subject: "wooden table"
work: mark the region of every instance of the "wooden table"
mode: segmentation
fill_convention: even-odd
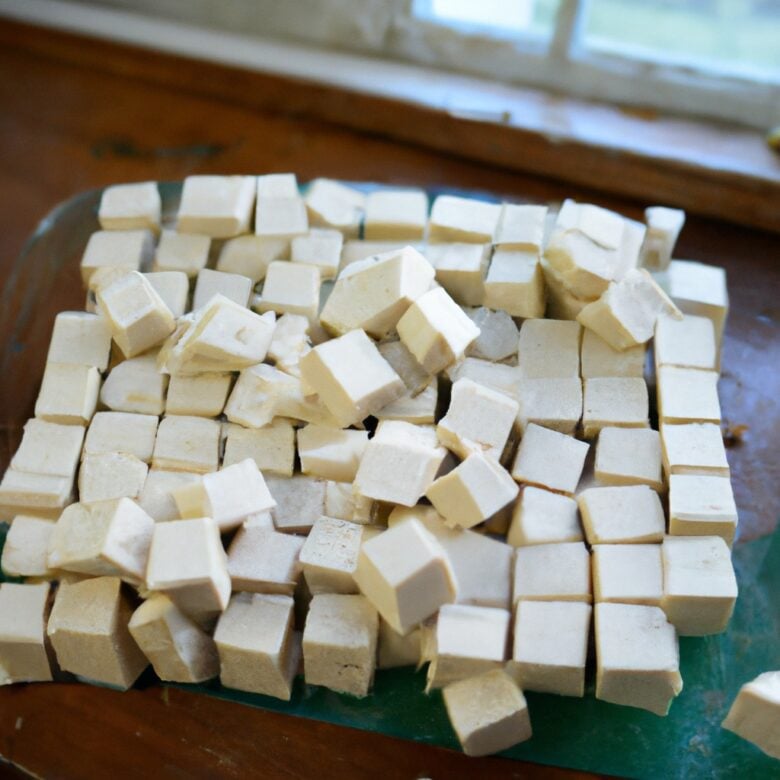
[[[195,85],[174,89],[167,84],[173,58],[120,50],[143,61],[144,76],[130,76],[81,57],[85,42],[0,21],[0,193],[0,286],[5,283],[27,236],[57,202],[81,190],[120,181],[180,179],[188,174],[295,171],[302,181],[321,175],[345,179],[480,189],[515,198],[546,200],[570,196],[600,203],[639,218],[643,204],[617,200],[542,178],[512,173],[308,118],[305,102],[322,99],[321,90],[289,83],[290,111],[252,110],[239,101],[205,98]],[[45,777],[165,776],[365,777],[590,777],[584,774],[497,759],[468,759],[458,753],[241,706],[158,686],[121,694],[104,689],[70,684],[15,686],[0,690],[0,757],[26,772]],[[776,236],[691,217],[680,240],[679,255],[727,266],[733,307],[727,336],[722,396],[729,423],[750,425],[743,443],[731,451],[737,496],[747,537],[768,533],[777,525],[780,423],[776,409],[780,347],[778,336],[780,276]],[[47,344],[38,343],[17,375],[0,377],[4,439],[0,454],[2,469],[19,442],[21,425],[32,413]],[[51,292],[36,314],[50,325],[57,311],[84,305],[79,276],[69,267],[46,282]],[[253,75],[246,87],[278,95],[281,80]],[[9,301],[3,328],[13,319],[15,302]],[[344,111],[350,110],[350,96],[343,95]],[[754,379],[747,390],[742,380],[748,374]]]

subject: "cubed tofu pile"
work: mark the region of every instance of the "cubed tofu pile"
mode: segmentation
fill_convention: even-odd
[[[50,679],[61,671],[126,690],[150,663],[161,680],[193,683],[219,677],[224,686],[289,700],[294,677],[357,697],[370,694],[376,669],[427,664],[427,690],[440,689],[457,738],[471,756],[501,751],[532,736],[524,690],[583,697],[590,635],[594,631],[596,697],[663,715],[682,689],[677,636],[723,632],[738,594],[729,552],[738,520],[719,425],[718,366],[727,299],[723,270],[671,257],[684,214],[660,207],[648,209],[644,225],[597,206],[567,201],[556,211],[537,205],[496,204],[442,194],[430,206],[423,190],[360,190],[320,178],[302,195],[292,173],[260,176],[192,176],[184,181],[177,218],[164,225],[155,183],[108,187],[81,263],[88,309],[56,317],[39,397],[0,487],[3,516],[12,520],[2,558],[2,572],[25,583],[0,585],[0,683]],[[657,386],[659,428],[651,429],[647,370]]]

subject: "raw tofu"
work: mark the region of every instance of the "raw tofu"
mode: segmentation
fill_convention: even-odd
[[[198,473],[182,471],[170,471],[150,468],[142,490],[137,500],[138,505],[157,522],[161,522],[179,519],[179,513],[172,494],[174,490],[181,486],[199,481],[202,476]]]
[[[516,605],[519,600],[545,601],[572,601],[589,603],[592,601],[590,556],[583,542],[543,544],[517,548],[515,557],[513,591],[513,601]]]
[[[714,326],[709,318],[686,315],[680,320],[665,316],[659,318],[656,325],[654,345],[655,366],[670,365],[709,370],[717,370],[719,361]]]
[[[290,248],[290,241],[283,239],[269,239],[261,236],[249,235],[241,235],[224,242],[216,264],[216,270],[224,272],[237,274],[249,278],[256,284],[264,279],[269,265],[272,261],[287,259]]]
[[[229,238],[247,232],[249,228],[255,196],[256,180],[254,176],[230,176],[201,175],[185,177],[177,219],[177,229],[183,233],[201,233],[214,238]]]
[[[396,252],[409,245],[421,252],[424,249],[421,243],[408,244],[410,242],[383,241],[345,240],[342,249],[340,264],[341,271],[352,264],[366,259],[372,257],[390,252]]]
[[[649,398],[646,382],[641,377],[598,377],[584,380],[582,427],[584,438],[594,438],[604,427],[641,428],[649,428]]]
[[[770,671],[759,675],[756,679],[742,686],[723,723],[722,727],[753,743],[769,756],[780,760],[780,671]]]
[[[0,570],[9,577],[43,578],[48,579],[53,578],[55,573],[48,568],[48,545],[55,524],[49,520],[27,515],[15,515],[7,532],[0,561]]]
[[[302,263],[315,266],[319,268],[321,279],[326,280],[335,278],[338,272],[343,244],[343,235],[337,230],[314,228],[305,235],[297,236],[292,239],[291,246],[290,258],[293,263]]]
[[[193,233],[181,233],[171,230],[163,230],[155,254],[153,270],[157,272],[182,272],[190,279],[196,278],[201,270],[205,268],[208,262],[211,245],[211,238],[207,235],[200,235]]]
[[[169,377],[157,370],[157,355],[149,354],[121,362],[115,366],[106,378],[100,391],[100,402],[113,411],[160,416],[165,409],[165,398]]]
[[[21,682],[52,681],[52,675],[45,633],[50,587],[48,583],[36,584],[23,584],[1,583],[0,588],[0,686]]]
[[[551,490],[573,495],[581,476],[589,446],[586,442],[579,441],[570,436],[530,423],[526,428],[515,458],[511,473],[516,481],[546,488]]]
[[[468,198],[448,195],[439,195],[434,200],[430,216],[428,236],[431,243],[457,242],[480,243],[492,243],[496,233],[502,210],[502,205]]]
[[[103,230],[138,230],[147,229],[158,233],[161,220],[161,200],[156,181],[108,186],[103,190],[98,211],[98,219]]]
[[[519,332],[512,318],[507,312],[502,310],[494,311],[484,307],[464,311],[480,329],[480,334],[467,350],[465,355],[491,361],[501,361],[516,358]]]
[[[305,203],[296,191],[285,196],[269,195],[261,194],[262,188],[258,187],[255,216],[255,234],[266,239],[290,241],[298,236],[305,235],[308,231],[308,218]]]
[[[363,526],[349,521],[323,516],[316,520],[300,552],[300,560],[307,586],[312,594],[325,593],[357,593],[358,589],[354,579],[363,533]]]
[[[647,230],[641,249],[641,263],[643,267],[656,271],[663,271],[669,266],[674,248],[685,221],[685,211],[659,206],[645,208],[645,219]]]
[[[354,492],[352,483],[326,482],[324,514],[329,517],[347,520],[364,525],[369,525],[373,522],[376,508],[375,502],[371,499]]]
[[[484,283],[492,246],[488,244],[451,243],[453,244],[431,244],[427,249],[425,255],[435,270],[436,280],[452,297],[457,303],[466,306],[479,306],[483,303],[484,293]]]
[[[729,477],[730,471],[720,427],[712,423],[691,423],[677,425],[661,424],[661,440],[663,451],[663,463],[666,474],[696,474]]]
[[[531,378],[568,378],[580,376],[580,344],[582,328],[577,322],[542,319],[526,319],[520,328],[518,352],[518,362],[519,376]]]
[[[592,547],[592,571],[595,602],[611,602],[662,606],[661,602],[663,595],[663,568],[660,544],[597,544]]]
[[[179,271],[161,271],[143,274],[144,276],[167,306],[176,320],[186,313],[189,295],[189,281],[186,274]]]
[[[375,414],[378,420],[391,420],[402,421],[418,425],[431,425],[435,423],[438,405],[438,390],[436,384],[434,382],[416,395],[409,391],[395,401],[388,404]]]
[[[16,452],[11,459],[10,467],[17,471],[45,475],[73,478],[78,463],[84,437],[84,429],[79,425],[61,425],[34,418],[27,421],[24,426],[22,440]]]
[[[595,464],[595,476],[602,485],[647,485],[658,491],[662,490],[664,485],[661,462],[661,439],[658,431],[648,428],[633,428],[605,427],[600,431],[596,447]]]
[[[365,205],[365,194],[333,180],[318,178],[311,182],[305,197],[305,201],[310,225],[316,227],[326,227],[339,230],[347,238],[358,238]]]
[[[84,455],[104,454],[114,452],[129,454],[146,463],[150,462],[157,433],[158,419],[155,415],[136,414],[120,412],[98,412],[93,416],[84,441]]]
[[[494,240],[495,246],[507,249],[519,249],[540,252],[542,248],[545,226],[548,210],[548,206],[530,205],[522,205],[503,203],[499,223]]]
[[[584,328],[582,333],[581,356],[581,375],[583,379],[602,377],[643,377],[646,357],[646,345],[639,345],[623,350],[616,350],[589,328]]]
[[[666,280],[668,293],[682,312],[686,314],[708,317],[713,323],[718,344],[722,344],[722,339],[729,308],[729,299],[727,290],[725,269],[693,261],[683,260],[672,260],[668,268]]]
[[[317,519],[324,514],[325,493],[327,483],[323,480],[303,475],[296,475],[289,479],[269,475],[267,482],[268,487],[277,504],[272,510],[274,526],[277,530],[292,533],[308,533]]]
[[[46,363],[42,383],[35,406],[35,416],[49,422],[67,425],[87,425],[96,408],[101,381],[97,368],[81,365],[57,363]]]
[[[316,320],[319,309],[321,277],[318,266],[301,263],[294,263],[286,261],[273,261],[268,267],[263,287],[262,296],[253,304],[253,308],[261,312],[273,311],[280,315],[287,313],[295,314],[307,317],[312,322]]]
[[[17,471],[9,467],[5,472],[0,483],[0,516],[10,517],[22,511],[54,519],[59,515],[61,508],[72,502],[73,481],[71,477],[50,476]]]
[[[248,306],[253,287],[253,281],[248,277],[237,274],[203,268],[198,274],[194,292],[192,308],[197,310],[208,303],[215,294],[220,294],[242,306]]]
[[[526,378],[517,379],[514,391],[519,405],[517,421],[520,430],[524,433],[531,423],[565,434],[574,435],[583,413],[583,392],[581,380],[577,377],[561,378]]]
[[[665,531],[665,521],[663,509],[658,493],[645,485],[633,485],[614,487],[592,487],[580,493],[577,499],[588,544],[625,543],[640,543],[661,542]]]
[[[507,536],[507,541],[511,546],[517,547],[564,542],[583,542],[583,533],[579,520],[577,503],[573,498],[528,485],[524,487],[513,509],[511,523]]]
[[[84,287],[89,286],[93,274],[100,269],[108,268],[129,271],[141,271],[150,263],[154,250],[154,236],[149,230],[103,230],[91,234],[81,260],[81,274]]]
[[[308,425],[299,430],[297,436],[299,456],[303,473],[338,482],[352,482],[355,478],[360,461],[368,443],[368,431],[344,430],[318,425]]]
[[[239,529],[229,547],[227,564],[234,591],[240,591],[264,593],[275,593],[292,596],[301,574],[300,553],[306,538],[290,534],[276,532],[273,527],[266,527],[246,523]]]
[[[105,318],[99,315],[82,312],[61,312],[56,316],[46,360],[50,363],[61,363],[95,367],[104,372],[108,365],[111,342],[111,331]]]
[[[414,630],[404,636],[395,631],[386,621],[380,618],[378,644],[377,668],[382,669],[414,666],[420,664],[421,642],[421,630]]]
[[[538,252],[500,247],[494,251],[484,284],[483,304],[492,309],[500,309],[515,317],[530,318],[542,317],[545,311],[546,301],[544,278]]]
[[[232,384],[232,373],[205,373],[193,376],[174,375],[170,378],[166,402],[166,415],[187,415],[207,417],[217,417],[222,413]]]
[[[423,239],[428,215],[428,199],[424,190],[377,190],[366,195],[365,207],[364,238],[371,241],[418,241]]]
[[[236,424],[228,424],[223,460],[223,467],[232,465],[251,457],[259,470],[277,475],[291,477],[293,473],[295,450],[296,433],[292,423],[284,420],[277,420],[264,427],[256,429],[248,429]]]
[[[117,452],[85,455],[82,462],[78,478],[79,497],[83,503],[90,504],[125,497],[134,499],[139,496],[144,485],[148,471],[148,465],[133,455]]]
[[[721,420],[721,409],[717,391],[718,372],[671,366],[660,366],[657,372],[658,408],[659,418],[662,423],[693,423],[710,422],[719,424]]]
[[[188,471],[206,473],[217,471],[219,464],[220,425],[217,421],[192,416],[174,415],[163,418],[159,426],[152,459],[152,465],[159,469]]]
[[[678,536],[721,536],[730,547],[735,535],[738,518],[730,479],[726,477],[704,475],[674,474],[669,478],[669,533]]]
[[[552,319],[567,320],[575,320],[582,309],[590,303],[597,300],[597,296],[581,298],[573,294],[564,283],[563,276],[542,256],[539,262],[544,280],[544,289],[546,301],[545,312],[546,316]]]

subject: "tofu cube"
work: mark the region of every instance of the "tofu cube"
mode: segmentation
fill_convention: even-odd
[[[299,196],[299,189],[296,175],[292,173],[278,173],[262,175],[256,178],[256,189],[258,198],[291,198]]]
[[[21,512],[26,512],[53,519],[58,517],[62,508],[73,501],[73,478],[37,474],[18,471],[8,467],[0,482],[0,516],[10,517]]]
[[[0,584],[0,686],[21,682],[52,681],[52,675],[45,634],[50,586],[48,583],[34,584],[13,584],[8,582]]]
[[[276,324],[267,357],[271,359],[280,370],[296,377],[300,377],[299,359],[311,348],[311,341],[309,335],[311,324],[307,318],[297,314],[284,314],[279,319]]]
[[[147,229],[158,233],[161,220],[161,200],[156,181],[108,186],[103,190],[98,211],[98,219],[103,230],[138,230]]]
[[[378,613],[365,596],[323,593],[314,596],[310,604],[303,635],[303,655],[306,684],[321,685],[335,691],[361,697],[367,695],[373,683],[378,635]]]
[[[592,547],[592,571],[595,602],[611,602],[660,606],[663,594],[663,569],[660,544],[597,544]]]
[[[289,701],[294,678],[300,658],[300,649],[297,637],[293,631],[293,598],[281,595],[239,593],[233,596],[226,610],[219,620],[214,636],[219,654],[221,683],[228,688],[258,693]]]
[[[523,690],[567,696],[582,697],[584,693],[587,652],[592,610],[591,605],[579,602],[555,601],[523,601],[516,604],[514,631],[514,643],[511,658],[507,666],[507,671]]]
[[[17,471],[45,475],[66,477],[73,479],[78,462],[84,436],[84,429],[79,425],[61,425],[33,418],[27,421],[24,426],[22,440],[16,452],[11,459],[10,467]]]
[[[352,264],[372,257],[390,252],[396,252],[402,249],[406,246],[411,246],[421,252],[424,247],[422,243],[409,244],[409,242],[383,241],[345,240],[342,249],[340,264],[340,270],[344,270],[348,266]]]
[[[604,427],[641,428],[649,428],[649,400],[647,386],[643,378],[637,377],[598,377],[584,380],[582,425],[584,438],[594,438]]]
[[[206,473],[217,471],[219,464],[220,425],[217,421],[192,416],[174,415],[163,418],[159,425],[152,460],[153,467],[160,469],[188,471]]]
[[[577,499],[588,544],[642,543],[661,542],[665,531],[665,521],[663,509],[658,493],[644,485],[633,485],[614,487],[593,487],[585,490],[578,495]]]
[[[225,241],[219,254],[216,265],[216,270],[224,272],[237,274],[250,278],[255,285],[264,279],[269,265],[272,261],[287,259],[290,251],[290,241],[285,239],[271,239],[260,236],[250,235],[241,235]]]
[[[276,505],[272,510],[274,526],[277,530],[289,533],[308,533],[318,518],[324,514],[326,482],[310,476],[296,475],[291,478],[274,477],[269,475],[266,481]]]
[[[573,601],[590,603],[592,601],[590,556],[583,542],[543,544],[517,548],[515,557],[513,589],[513,603],[523,600],[540,601]]]
[[[206,267],[208,261],[211,245],[211,238],[207,235],[169,230],[163,230],[155,254],[153,270],[157,272],[172,271],[185,273],[188,278],[193,279],[197,277],[200,271]]]
[[[326,485],[324,514],[329,517],[347,520],[363,525],[371,525],[375,517],[376,505],[373,500],[354,492],[352,483],[343,483],[328,481]]]
[[[574,435],[583,413],[583,394],[582,383],[579,378],[520,378],[516,380],[515,393],[519,405],[518,416],[518,426],[523,434],[531,423],[565,434]]]
[[[522,205],[503,203],[498,228],[495,235],[494,244],[499,248],[532,251],[538,253],[542,248],[546,221],[549,210],[547,206],[532,205]]]
[[[528,485],[524,487],[513,509],[511,523],[507,536],[507,542],[514,547],[520,547],[561,542],[582,542],[584,537],[579,519],[577,502],[573,498]]]
[[[665,474],[696,474],[728,477],[731,473],[719,424],[709,423],[690,423],[677,425],[661,424],[661,440],[663,452],[663,462]]]
[[[358,589],[354,579],[363,532],[363,526],[352,522],[323,516],[316,520],[300,552],[300,560],[307,586],[312,594],[325,593],[357,593]]]
[[[562,320],[575,320],[582,309],[598,298],[594,297],[588,297],[582,298],[575,295],[571,292],[564,282],[564,276],[551,266],[546,257],[542,256],[539,262],[544,280],[544,292],[546,300],[545,313],[548,318]]]
[[[447,195],[439,195],[434,200],[430,216],[428,237],[431,243],[457,242],[480,243],[492,243],[496,233],[502,209],[502,205],[463,197]]]
[[[515,682],[503,670],[492,670],[481,675],[452,683],[443,689],[443,696],[449,719],[464,752],[470,756],[484,756],[505,750],[531,738],[531,725],[525,698]]]
[[[169,308],[176,320],[188,311],[189,289],[189,279],[185,273],[178,271],[147,272],[144,276]]]
[[[131,454],[112,452],[84,456],[78,478],[79,498],[85,505],[125,497],[134,499],[139,496],[144,485],[148,471],[148,465]]]
[[[463,361],[458,362],[446,370],[444,374],[453,384],[459,380],[465,378],[503,393],[511,398],[517,398],[519,378],[517,366],[495,363],[485,360],[467,356]]]
[[[454,244],[432,244],[427,248],[426,257],[434,268],[436,281],[447,291],[458,304],[472,306],[479,306],[483,304],[485,278],[489,262],[491,250],[491,244],[452,243]]]
[[[659,206],[645,208],[645,220],[647,227],[647,232],[641,248],[641,262],[642,266],[651,270],[662,271],[668,268],[677,239],[685,221],[685,211]]]
[[[413,630],[406,635],[402,635],[395,631],[384,619],[380,618],[379,627],[377,668],[384,669],[419,665],[421,658],[421,629]]]
[[[88,287],[95,271],[106,268],[130,271],[140,271],[148,265],[154,252],[154,241],[152,233],[147,230],[102,230],[91,234],[81,260],[81,275],[84,286]]]
[[[582,332],[581,357],[580,363],[582,379],[588,379],[602,377],[643,377],[646,357],[646,345],[639,345],[623,350],[616,350],[593,331],[585,327]]]
[[[722,727],[753,743],[766,754],[774,758],[780,758],[780,697],[780,671],[762,673],[750,682],[742,686],[723,723]]]
[[[526,318],[538,318],[544,316],[546,301],[544,278],[537,251],[499,247],[494,252],[485,278],[483,304],[489,308],[503,310],[512,316]]]
[[[455,601],[457,584],[447,554],[433,535],[415,518],[411,518],[364,542],[360,550],[357,569],[354,576],[360,590],[395,631],[404,634],[432,615],[444,604]]]
[[[104,372],[108,365],[111,342],[111,331],[105,317],[84,312],[61,312],[56,316],[46,360],[50,363],[72,364],[94,367]]]
[[[399,398],[405,391],[405,386],[400,378],[381,355],[375,345],[363,330],[356,330],[315,347],[300,359],[302,380],[315,391],[330,412],[342,426],[353,425],[378,411],[387,404]]]
[[[219,659],[214,641],[206,632],[184,613],[164,594],[154,594],[136,609],[128,624],[129,631],[136,643],[152,664],[155,672],[161,680],[182,683],[201,683],[219,676]]]
[[[157,522],[161,522],[179,519],[178,509],[172,494],[177,487],[201,480],[201,475],[197,473],[181,471],[169,471],[151,468],[137,501],[138,505]]]
[[[438,405],[438,391],[436,383],[430,385],[416,395],[409,391],[395,401],[387,405],[375,415],[378,420],[391,420],[402,421],[417,425],[431,425],[435,423]]]
[[[378,501],[384,501],[413,507],[425,493],[435,478],[447,454],[445,449],[439,445],[433,427],[419,426],[399,421],[383,421],[378,427],[374,436],[368,443],[361,459],[354,483],[356,490],[362,495]]]
[[[237,274],[203,268],[198,272],[193,299],[192,309],[199,309],[211,300],[214,295],[220,294],[242,306],[248,306],[254,284],[250,278]]]
[[[616,704],[644,709],[660,716],[666,716],[673,699],[681,692],[683,685],[679,670],[679,650],[676,632],[660,608],[652,606],[625,604],[597,603],[595,607],[595,630],[597,663],[596,698]]]
[[[703,475],[678,474],[669,477],[669,533],[676,536],[721,536],[730,547],[733,541],[738,521],[738,517],[730,479],[726,477]]]
[[[199,233],[215,238],[229,238],[248,231],[255,197],[256,179],[251,176],[228,176],[201,175],[185,177],[177,219],[177,229],[183,233]]]
[[[628,485],[645,484],[658,491],[662,490],[664,485],[661,462],[661,440],[658,431],[648,428],[632,428],[606,427],[601,429],[596,446],[595,465],[595,476],[602,485]]]
[[[292,239],[291,246],[290,258],[293,263],[302,263],[315,266],[319,269],[321,279],[326,280],[335,278],[338,273],[343,243],[343,235],[337,230],[314,228],[305,235],[297,236]]]
[[[286,261],[274,261],[268,267],[261,298],[252,306],[261,312],[273,311],[278,314],[291,313],[307,317],[311,321],[315,321],[319,310],[321,278],[319,270],[317,266],[300,263],[293,263]]]
[[[480,329],[480,334],[467,350],[465,355],[491,361],[498,361],[516,358],[519,333],[512,317],[505,311],[492,311],[484,306],[476,309],[466,310],[467,314]]]
[[[84,455],[91,455],[114,453],[122,453],[131,455],[146,463],[151,461],[158,425],[158,419],[156,415],[126,413],[122,412],[98,412],[93,416],[84,441]]]
[[[721,424],[721,409],[717,391],[718,373],[713,371],[667,366],[659,366],[657,373],[658,405],[659,418],[662,423],[695,423],[708,422]]]
[[[712,320],[718,345],[722,344],[722,339],[729,308],[729,301],[725,269],[693,261],[683,260],[672,260],[667,271],[667,290],[671,298],[684,314],[706,317]]]
[[[307,425],[299,430],[297,436],[299,456],[303,473],[338,482],[352,482],[355,478],[360,461],[368,443],[368,431],[344,430],[318,425]]]
[[[255,234],[266,239],[277,239],[291,241],[294,237],[304,235],[308,232],[308,220],[306,208],[303,200],[296,191],[288,196],[262,195],[259,187],[255,212]]]
[[[533,485],[568,494],[574,493],[581,476],[589,446],[586,442],[579,441],[570,436],[530,423],[526,428],[518,449],[511,473],[516,481]]]
[[[421,241],[424,236],[428,213],[428,199],[424,190],[377,190],[366,195],[365,207],[364,238],[371,241]]]
[[[163,413],[165,406],[165,398],[169,377],[157,370],[157,355],[149,354],[121,362],[112,369],[106,378],[100,391],[100,403],[112,411],[158,416]]]
[[[731,559],[731,552],[725,541],[719,536],[705,536],[685,537],[667,536],[663,542],[663,597],[660,604],[668,619],[675,627],[680,636],[701,636],[720,633],[725,631],[733,612],[738,592],[737,582]]]
[[[553,378],[580,377],[580,344],[582,329],[578,323],[571,321],[540,319],[526,319],[520,329],[518,352],[518,367],[520,376],[534,378]]]
[[[358,238],[365,205],[365,194],[334,180],[319,178],[310,183],[305,197],[305,201],[310,225],[317,227],[325,227],[339,230],[346,238]]]
[[[64,580],[60,583],[48,621],[47,633],[56,654],[58,664],[61,669],[92,681],[125,690],[129,689],[148,665],[148,661],[133,639],[127,627],[134,608],[134,602],[119,578],[103,576],[70,583]]]
[[[400,377],[414,398],[433,384],[432,376],[420,366],[416,359],[402,342],[397,340],[380,342],[378,348],[381,355],[387,361]]]
[[[512,502],[517,496],[519,488],[507,471],[495,459],[475,451],[450,472],[434,481],[427,489],[426,496],[449,525],[470,528],[490,518]]]
[[[48,545],[55,524],[49,520],[27,515],[16,515],[13,519],[5,539],[0,560],[0,569],[7,577],[53,578],[54,573],[48,568]]]
[[[655,366],[670,365],[707,370],[717,370],[719,360],[714,328],[712,321],[705,317],[687,315],[678,320],[667,316],[660,317],[656,325],[654,344]]]
[[[83,365],[55,363],[46,363],[43,379],[35,407],[35,416],[49,422],[65,425],[86,425],[94,413],[97,403],[101,383],[100,374],[97,368]]]
[[[208,417],[217,417],[222,413],[232,384],[232,373],[205,373],[193,376],[174,375],[170,378],[166,401],[166,415],[186,415]]]
[[[268,425],[257,429],[248,429],[236,424],[228,424],[223,459],[223,467],[232,465],[250,457],[263,473],[268,472],[275,475],[291,477],[293,472],[295,453],[296,431],[291,422],[283,420],[276,420]]]
[[[294,534],[280,533],[272,528],[246,524],[238,530],[229,547],[227,564],[233,590],[262,593],[273,593],[292,596],[300,577],[301,569],[299,558],[305,539]]]

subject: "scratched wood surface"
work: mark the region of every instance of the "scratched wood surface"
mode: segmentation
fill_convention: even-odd
[[[302,96],[290,94],[294,110],[255,110],[237,100],[206,98],[198,89],[175,89],[159,81],[95,64],[79,65],[78,41],[65,57],[62,37],[47,55],[39,32],[34,46],[12,34],[16,26],[0,22],[0,193],[0,287],[23,270],[15,263],[26,238],[57,202],[82,190],[119,181],[179,178],[195,172],[237,173],[294,170],[302,181],[321,174],[346,179],[479,189],[518,199],[547,200],[569,196],[595,201],[637,218],[645,204],[614,199],[581,187],[483,165],[308,117]],[[254,709],[153,685],[125,694],[79,685],[34,685],[0,689],[0,756],[31,773],[47,777],[166,776],[369,777],[380,771],[387,777],[568,777],[583,774],[496,759],[469,760],[453,752]],[[780,428],[776,400],[780,391],[777,293],[780,285],[775,235],[691,217],[681,240],[679,255],[727,266],[733,308],[725,345],[725,372],[721,390],[728,423],[750,426],[741,443],[729,451],[744,531],[749,537],[768,534],[777,524]],[[23,345],[12,369],[0,375],[2,441],[0,469],[18,443],[21,426],[32,410],[45,359],[46,339],[41,337]],[[48,333],[56,312],[84,304],[79,278],[71,262],[60,262],[48,269],[35,302],[36,331]],[[0,336],[6,346],[15,320],[29,314],[16,299],[1,301]],[[154,72],[156,57],[143,53],[145,71]],[[255,75],[251,86],[262,94],[264,79]],[[267,89],[275,93],[279,82],[270,79]],[[170,57],[159,68],[170,68]]]

